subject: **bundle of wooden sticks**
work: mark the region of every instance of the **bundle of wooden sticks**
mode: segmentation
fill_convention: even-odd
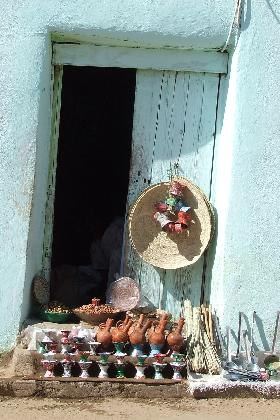
[[[219,374],[221,365],[221,362],[217,352],[217,340],[216,327],[213,321],[213,317],[211,305],[207,306],[203,305],[200,307],[192,307],[191,302],[187,299],[184,303],[184,316],[186,321],[185,326],[185,332],[188,344],[188,351],[189,367],[192,372],[202,373]]]

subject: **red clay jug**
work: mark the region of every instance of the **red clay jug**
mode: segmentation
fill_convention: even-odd
[[[135,321],[128,331],[128,335],[130,336],[132,332],[136,329],[142,328],[144,320],[145,315],[144,314],[140,314],[140,316],[138,320],[139,321]]]
[[[125,343],[129,341],[128,331],[132,325],[133,323],[133,321],[129,319],[129,317],[126,318],[124,322],[120,321],[118,321],[115,328],[113,329],[112,334],[112,341],[117,343],[117,342],[121,343]]]
[[[101,343],[101,345],[105,348],[109,347],[112,343],[112,335],[110,331],[111,328],[114,320],[110,318],[108,318],[106,322],[107,323],[101,323],[99,326],[96,337],[97,341]]]
[[[123,322],[125,326],[131,319],[127,314],[124,321]]]
[[[143,344],[147,341],[146,340],[145,334],[149,327],[151,326],[152,322],[151,320],[146,320],[146,321],[143,326],[142,322],[144,318],[144,316],[143,315],[142,319],[140,315],[141,321],[139,318],[139,320],[131,333],[129,337],[130,343],[133,345],[138,345]]]
[[[157,326],[156,324],[151,330],[149,334],[149,343],[155,345],[163,345],[165,341],[165,329],[168,322],[168,316],[167,314],[163,314],[161,318]]]
[[[183,343],[184,339],[182,336],[182,329],[184,325],[185,321],[186,320],[182,317],[181,317],[178,322],[177,324],[168,335],[167,338],[167,342],[170,347],[173,351],[178,352],[180,349]]]

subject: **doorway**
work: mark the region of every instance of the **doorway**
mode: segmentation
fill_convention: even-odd
[[[120,264],[123,232],[129,177],[136,71],[132,69],[64,66],[63,75],[55,193],[51,271],[52,275],[51,288],[52,299],[62,301],[71,307],[88,303],[92,297],[97,296],[104,300],[107,285],[113,280]]]

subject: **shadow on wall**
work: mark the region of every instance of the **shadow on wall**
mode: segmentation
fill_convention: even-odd
[[[244,6],[241,15],[240,24],[240,28],[241,32],[246,30],[249,27],[251,19],[251,0],[245,0],[244,2]]]
[[[278,16],[273,7],[270,0],[266,0],[267,5],[276,21],[278,22],[279,25],[280,23],[280,16]],[[252,0],[248,0],[250,1]]]
[[[201,294],[201,304],[205,303],[208,304],[210,303],[211,289],[211,283],[212,273],[215,257],[217,244],[218,234],[218,214],[216,208],[212,207],[214,215],[215,223],[215,227],[214,234],[208,249],[205,252],[203,256],[203,271],[202,275]]]
[[[259,347],[256,345],[255,340],[256,342],[256,337],[259,337],[261,341],[262,345],[262,349],[265,351],[269,351],[271,349],[271,345],[268,343],[264,329],[263,323],[260,317],[256,314],[255,317],[254,335],[253,344],[252,348],[254,352],[256,352],[260,351]],[[251,331],[252,323],[252,319],[249,319],[249,318],[246,314],[242,313],[242,331],[246,330],[248,333],[248,338],[250,343],[251,343],[252,337],[252,329]],[[231,329],[232,338],[234,339],[236,345],[237,347],[238,339],[237,335],[234,330],[234,329]],[[242,338],[242,333],[241,336],[241,350],[245,351],[244,347],[244,344]],[[226,346],[226,342],[224,342],[225,347]]]

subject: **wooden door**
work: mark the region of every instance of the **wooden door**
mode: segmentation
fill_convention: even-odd
[[[180,175],[187,177],[199,186],[209,198],[210,193],[212,165],[215,141],[216,114],[219,85],[219,74],[170,71],[138,70],[137,73],[132,150],[128,203],[129,207],[142,191],[150,185],[159,182],[168,180],[167,171],[171,164],[178,163]],[[138,280],[143,292],[157,307],[170,311],[175,317],[179,315],[184,299],[189,298],[195,306],[200,304],[201,287],[203,274],[204,256],[192,266],[184,269],[172,270],[159,269],[145,263],[129,245],[126,274]]]

